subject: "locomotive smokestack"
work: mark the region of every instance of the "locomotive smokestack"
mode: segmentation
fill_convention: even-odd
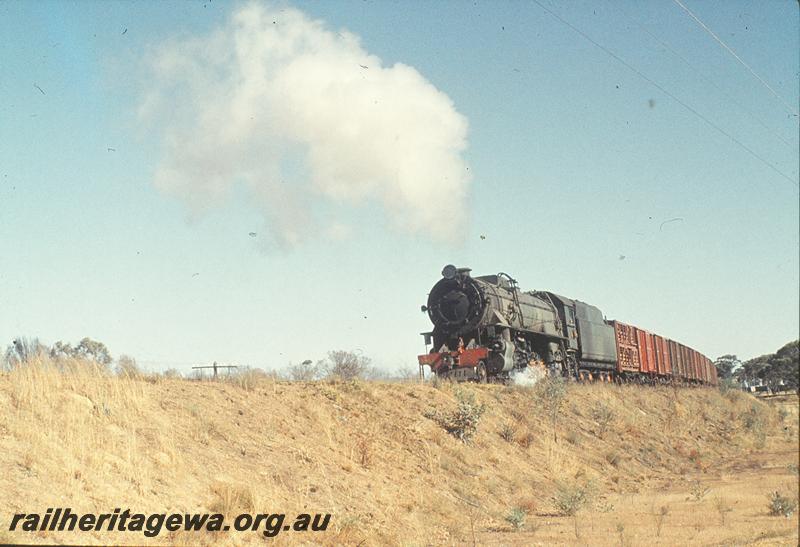
[[[443,268],[442,272],[442,276],[446,279],[451,280],[455,278],[460,275],[468,275],[471,270],[470,268],[458,268],[452,264],[448,264]]]

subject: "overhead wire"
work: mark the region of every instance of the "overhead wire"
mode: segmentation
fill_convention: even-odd
[[[787,180],[795,186],[798,186],[798,182],[793,179],[757,153],[730,134],[659,84],[648,77],[626,61],[573,25],[556,13],[542,4],[539,0],[533,0],[533,2],[570,29],[579,34],[585,39],[600,49],[643,79],[655,87],[663,93],[710,126],[733,142],[779,175]]]
[[[688,8],[679,0],[672,0],[677,4],[690,16],[709,34],[723,47],[743,66],[769,90],[786,108],[788,112],[796,117],[798,116],[798,112],[787,102],[760,76],[729,46]]]
[[[633,17],[617,3],[612,3],[616,8],[632,21],[643,31],[694,71],[703,80],[715,88],[722,96],[745,112],[756,122],[775,137],[789,147],[793,147],[793,145],[781,136],[778,132],[763,121],[752,111],[737,101],[727,93],[717,84],[701,70],[695,66],[687,59],[673,48],[666,42],[653,33]]]

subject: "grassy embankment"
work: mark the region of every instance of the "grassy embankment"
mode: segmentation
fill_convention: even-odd
[[[377,545],[474,544],[770,544],[798,544],[797,512],[788,518],[768,514],[769,495],[776,490],[793,500],[797,495],[798,426],[797,401],[765,403],[740,392],[605,385],[568,385],[565,393],[535,388],[371,383],[291,383],[247,376],[231,382],[203,382],[155,377],[115,377],[81,362],[67,361],[61,371],[46,359],[0,375],[0,450],[4,469],[0,481],[0,542],[212,543],[220,537],[211,533],[166,533],[152,540],[135,533],[8,533],[11,514],[69,506],[75,511],[111,512],[117,506],[139,512],[221,512],[232,517],[241,512],[332,513],[329,530],[323,533],[282,533],[270,541],[279,544],[313,543]],[[447,433],[431,411],[453,412],[458,391],[474,393],[476,405],[486,405],[473,440],[468,445]],[[228,532],[225,542],[253,543],[265,540],[258,532]]]

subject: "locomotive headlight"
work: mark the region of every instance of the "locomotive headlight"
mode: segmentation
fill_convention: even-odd
[[[446,279],[451,280],[455,278],[457,273],[457,269],[453,264],[448,264],[443,268],[442,272],[442,276]]]

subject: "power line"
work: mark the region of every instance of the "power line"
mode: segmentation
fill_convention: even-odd
[[[673,48],[667,43],[654,34],[622,8],[618,4],[614,4],[616,8],[634,22],[638,27],[679,59],[697,73],[698,76],[711,85],[728,100],[745,112],[755,121],[774,136],[789,147],[794,146],[786,140],[775,130],[764,122],[753,112],[737,101],[727,93],[709,77]]]
[[[798,116],[798,112],[788,103],[762,78],[723,41],[688,8],[679,0],[672,0],[677,4],[688,14],[708,33],[722,46],[743,66],[769,90],[775,97],[781,101],[786,108],[788,112],[796,117]]]
[[[798,183],[765,159],[697,111],[674,95],[659,84],[651,79],[601,44],[597,42],[589,36],[554,12],[546,7],[537,0],[532,1],[548,13],[580,35],[646,81],[655,87],[720,133],[728,138],[744,150],[797,187]]]

